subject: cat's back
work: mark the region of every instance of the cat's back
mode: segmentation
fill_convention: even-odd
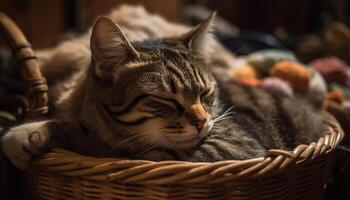
[[[320,106],[312,105],[310,101],[300,96],[291,97],[271,91],[266,90],[261,88],[257,88],[241,85],[233,82],[229,82],[221,86],[222,97],[227,104],[233,106],[234,115],[233,117],[235,122],[241,122],[241,127],[246,129],[253,128],[255,132],[260,134],[256,137],[260,139],[260,143],[264,143],[271,148],[284,148],[291,149],[300,144],[312,142],[317,139],[324,129],[323,123],[322,110]],[[263,137],[267,135],[270,137]]]
[[[125,34],[128,39],[132,42],[137,41],[141,41],[149,39],[154,39],[168,37],[177,36],[188,31],[190,27],[180,24],[168,21],[162,17],[158,15],[149,13],[141,6],[124,5],[116,9],[111,11],[108,16],[118,24]]]

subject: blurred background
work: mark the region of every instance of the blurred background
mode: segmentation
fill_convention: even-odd
[[[10,16],[19,25],[35,48],[43,48],[52,45],[58,38],[63,33],[67,31],[84,31],[98,15],[104,14],[108,13],[111,9],[123,3],[134,4],[142,4],[150,11],[157,13],[172,21],[188,23],[191,23],[189,16],[200,16],[204,13],[199,9],[188,10],[194,6],[218,11],[218,14],[234,26],[243,31],[251,31],[275,34],[281,37],[285,36],[296,37],[300,36],[306,33],[321,31],[334,20],[349,23],[349,15],[350,3],[346,0],[239,0],[221,0],[217,1],[203,0],[97,0],[0,0],[0,10]]]

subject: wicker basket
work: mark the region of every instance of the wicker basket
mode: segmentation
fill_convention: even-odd
[[[32,199],[177,199],[310,199],[323,199],[326,185],[332,171],[335,149],[343,137],[343,132],[336,120],[330,115],[325,113],[325,122],[328,126],[327,130],[319,140],[307,145],[300,145],[292,151],[278,150],[271,150],[263,157],[240,161],[233,160],[211,163],[201,162],[197,163],[178,161],[169,161],[157,162],[141,160],[122,160],[114,158],[96,158],[81,155],[61,149],[55,149],[41,158],[24,174],[25,186],[29,192],[26,196]],[[28,112],[30,117],[44,115],[47,111],[47,87],[36,62],[35,57],[26,40],[15,25],[5,15],[0,15],[0,31],[13,49],[19,63],[23,67],[24,75],[29,87],[29,98],[30,106]]]

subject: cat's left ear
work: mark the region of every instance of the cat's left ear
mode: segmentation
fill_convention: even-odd
[[[119,26],[111,19],[106,16],[100,16],[95,22],[92,29],[90,44],[92,58],[94,71],[98,77],[105,78],[111,76],[112,74],[111,72],[116,70],[119,66],[119,65],[128,60],[138,58],[139,54],[131,44],[128,40],[125,35],[121,30]]]
[[[214,37],[212,33],[213,29],[214,23],[213,23],[217,12],[213,12],[206,20],[196,26],[188,32],[180,37],[180,39],[184,44],[186,47],[195,52],[201,54],[206,53],[212,49],[212,45],[214,40]]]

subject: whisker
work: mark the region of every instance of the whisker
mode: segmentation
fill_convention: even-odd
[[[161,144],[162,144],[162,147],[167,147],[172,144],[171,143],[171,142],[166,140],[166,137],[163,135],[155,132],[155,130],[149,130],[145,131],[142,131],[142,133],[135,133],[129,137],[123,140],[118,142],[114,145],[113,144],[112,150],[115,150],[122,145],[130,145],[131,148],[137,141],[137,150],[136,157],[141,157],[141,159],[143,155]]]
[[[233,107],[230,107],[230,108],[225,111],[225,112],[214,119],[213,122],[214,123],[221,121],[230,117],[233,117],[231,116],[233,113]]]
[[[137,156],[137,157],[141,156],[151,150],[161,142],[165,139],[160,135],[157,136],[153,138],[151,138],[152,142],[147,144],[148,145],[144,145],[146,146],[142,148],[144,149],[138,153]]]
[[[113,151],[114,150],[119,147],[123,144],[128,143],[132,140],[135,139],[137,139],[137,137],[141,137],[141,134],[134,134],[136,135],[131,135],[133,136],[128,137],[125,139],[119,142],[112,146]]]
[[[220,117],[220,118],[215,120],[216,122],[221,121],[225,119],[232,118],[232,115],[225,115],[227,116]]]
[[[123,144],[127,143],[127,144],[131,145],[135,143],[135,142],[146,138],[146,134],[148,138],[150,132],[151,134],[151,131],[144,131],[141,133],[133,133],[132,136],[128,137],[125,139],[119,142],[114,145],[113,145],[112,149],[114,149],[114,150],[119,147]],[[132,140],[134,142],[129,142]]]

